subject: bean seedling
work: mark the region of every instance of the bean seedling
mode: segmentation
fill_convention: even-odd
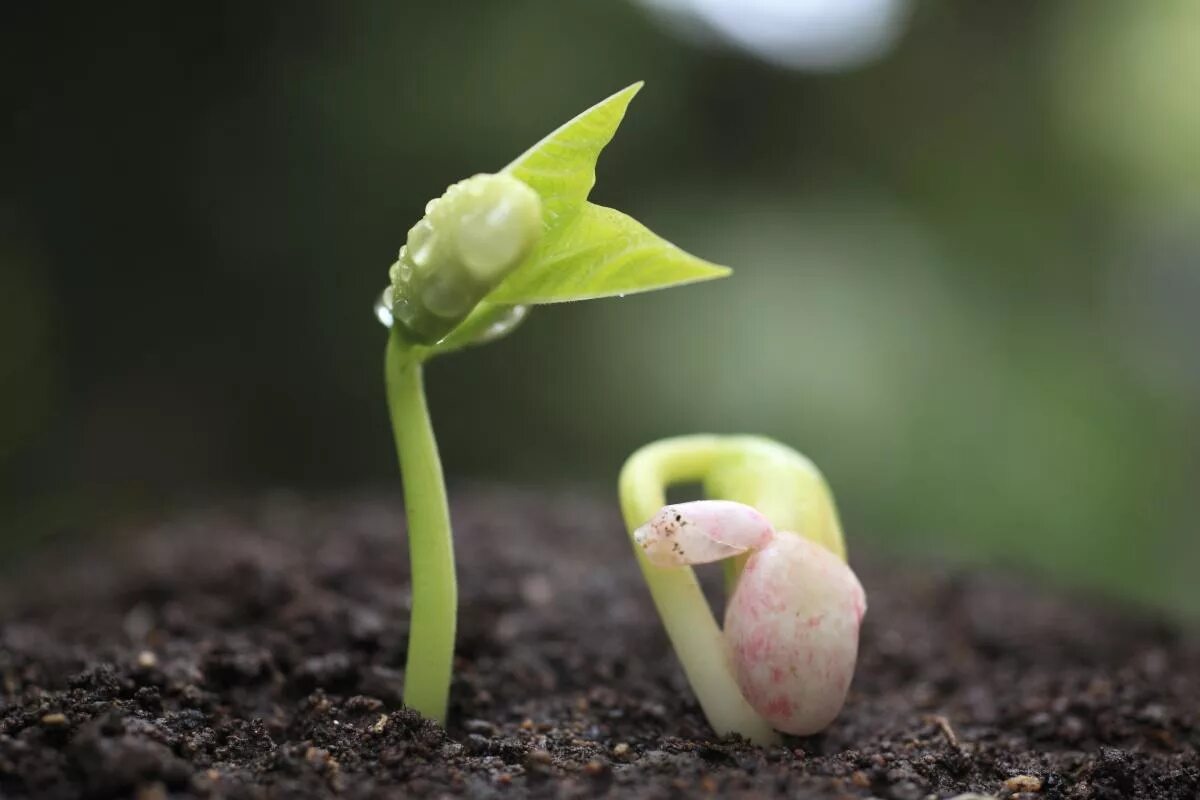
[[[705,715],[718,734],[737,733],[756,743],[774,743],[777,730],[795,734],[813,734],[829,724],[843,705],[856,662],[859,626],[866,607],[863,589],[845,561],[845,547],[836,509],[826,482],[812,463],[795,451],[769,439],[745,436],[691,436],[658,441],[633,453],[620,474],[619,489],[622,509],[642,572],[669,637]],[[726,608],[724,629],[719,628],[690,566],[721,561],[725,570]],[[666,505],[665,491],[670,485],[700,482],[707,496],[718,499]]]
[[[588,202],[598,156],[614,135],[632,98],[641,87],[640,82],[618,92],[560,127],[496,174],[480,174],[455,184],[425,207],[425,216],[408,231],[407,239],[389,273],[390,283],[377,305],[377,314],[390,329],[385,362],[387,396],[404,488],[412,575],[412,608],[403,702],[426,716],[444,722],[447,709],[456,626],[457,592],[450,521],[441,465],[424,394],[422,365],[434,357],[505,335],[524,319],[530,306],[619,295],[721,277],[729,271],[685,253],[619,211]]]

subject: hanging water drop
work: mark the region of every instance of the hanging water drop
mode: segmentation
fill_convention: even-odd
[[[384,289],[380,295],[376,300],[374,306],[374,312],[376,317],[383,326],[390,329],[394,323],[394,318],[391,310],[392,300],[392,289],[389,287]]]
[[[476,337],[475,344],[481,344],[490,342],[507,334],[517,327],[526,317],[530,310],[530,306],[526,305],[510,306]]]

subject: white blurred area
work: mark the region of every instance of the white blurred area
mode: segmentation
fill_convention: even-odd
[[[675,31],[686,38],[703,45],[726,44],[781,67],[810,71],[835,71],[853,68],[874,61],[887,53],[902,34],[909,16],[911,0],[638,0]]]

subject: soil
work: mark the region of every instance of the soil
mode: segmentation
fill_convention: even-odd
[[[827,732],[765,749],[713,736],[696,706],[659,626],[613,506],[580,497],[475,490],[458,496],[455,509],[462,609],[451,717],[445,730],[400,705],[408,603],[402,511],[391,499],[363,498],[322,505],[280,495],[248,508],[194,513],[99,547],[43,559],[8,584],[0,626],[0,798],[269,798],[434,796],[657,797],[943,798],[970,791],[1023,798],[1197,798],[1200,791],[1200,646],[1193,636],[1155,619],[1046,591],[1021,573],[979,574],[852,555],[870,599],[858,671],[846,708]]]

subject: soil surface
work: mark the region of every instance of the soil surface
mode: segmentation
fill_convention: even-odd
[[[969,791],[1026,798],[1197,798],[1200,793],[1200,649],[1196,640],[1161,623],[1044,591],[1019,574],[974,574],[875,562],[859,551],[851,554],[870,598],[857,674],[846,708],[826,733],[763,749],[711,735],[661,632],[614,507],[579,497],[473,491],[458,496],[455,509],[462,607],[451,720],[447,731],[401,707],[408,602],[402,511],[394,501],[374,498],[315,505],[282,495],[250,508],[196,513],[122,538],[117,545],[74,552],[31,568],[7,587],[0,623],[0,798],[272,798],[440,796],[654,797],[945,798]]]

